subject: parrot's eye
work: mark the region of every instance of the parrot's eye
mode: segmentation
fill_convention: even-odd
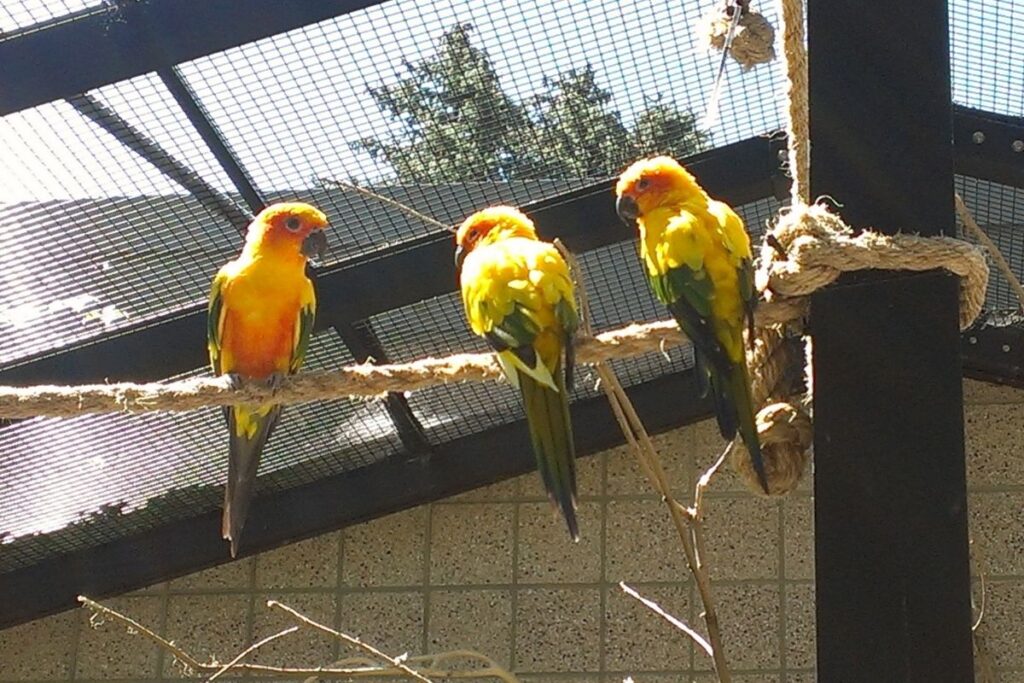
[[[647,178],[640,178],[636,184],[636,188],[641,191],[647,189],[650,183]]]
[[[288,230],[293,231],[293,232],[298,230],[301,224],[300,219],[296,217],[291,217],[286,220],[285,224]]]

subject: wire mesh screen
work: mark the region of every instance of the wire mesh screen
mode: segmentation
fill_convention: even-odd
[[[118,132],[132,126],[205,179],[213,191],[225,191],[231,186],[162,84],[153,76],[144,76],[97,90],[88,98],[49,104],[0,119],[0,147],[5,148],[5,161],[0,176],[0,318],[0,364],[127,328],[157,315],[205,300],[213,272],[237,251],[242,239],[225,217],[194,196],[88,116],[95,116]]]
[[[106,11],[103,0],[5,0],[0,6],[0,41],[5,40],[5,35],[20,30],[25,30],[41,23],[63,18],[73,13],[77,13],[91,9],[97,12],[102,12]]]
[[[1014,0],[949,0],[953,97],[955,102],[975,108],[1015,116],[1024,116],[1024,5]]]
[[[964,176],[956,176],[956,187],[968,208],[981,228],[993,241],[1019,279],[1024,279],[1024,189],[1012,187]],[[993,311],[1020,310],[1022,304],[1002,273],[992,267],[986,298],[986,309]]]
[[[688,27],[713,4],[694,2],[619,3],[615,2],[418,2],[396,0],[184,64],[181,71],[260,188],[276,194],[301,194],[330,179],[353,180],[373,185],[417,187],[406,197],[454,220],[477,208],[481,199],[526,203],[588,178],[610,177],[641,152],[666,151],[680,155],[774,130],[780,125],[777,69],[763,67],[741,75],[738,66],[730,64],[719,124],[710,131],[699,130],[717,66],[716,58],[701,49]],[[389,213],[373,207],[345,227],[345,250],[355,252],[379,247],[391,230]],[[352,208],[341,193],[321,196],[329,213],[348,215]],[[483,196],[453,195],[446,185],[476,183]],[[554,181],[556,185],[506,182],[535,179]],[[642,42],[621,39],[643,32]]]
[[[227,466],[227,437],[221,410],[211,408],[183,414],[99,415],[60,420],[35,419],[0,428],[0,574],[37,562],[47,557],[100,544],[213,510],[221,505]],[[400,452],[402,447],[384,408],[377,402],[339,400],[287,407],[261,462],[258,494],[282,490],[378,462]],[[313,337],[306,365],[313,369],[336,369],[353,361],[334,333],[327,331]],[[205,369],[185,376],[206,374]]]

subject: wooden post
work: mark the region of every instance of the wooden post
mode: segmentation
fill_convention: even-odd
[[[973,681],[960,349],[957,325],[957,280],[944,272],[914,274],[874,273],[846,278],[812,298],[811,328],[814,337],[816,578],[818,679],[827,682],[966,682]],[[947,5],[938,0],[908,3],[877,0],[853,3],[808,0],[809,82],[812,196],[831,195],[841,204],[840,212],[853,227],[927,234],[953,233],[953,172]]]

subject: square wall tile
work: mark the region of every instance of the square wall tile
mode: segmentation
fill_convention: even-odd
[[[602,504],[595,502],[578,503],[577,516],[580,528],[580,539],[578,543],[571,542],[565,522],[559,513],[555,513],[548,502],[520,504],[518,516],[518,562],[516,570],[516,580],[520,583],[573,583],[598,582],[601,578],[601,518],[603,511]]]
[[[780,664],[780,610],[782,597],[777,586],[758,584],[735,584],[729,585],[715,584],[712,589],[729,664],[736,671],[756,669],[777,669]],[[706,657],[697,657],[695,664],[697,669],[710,670],[710,664]]]
[[[681,502],[687,502],[692,496],[693,439],[691,427],[682,427],[653,436],[652,440],[656,449],[670,489]],[[607,452],[607,492],[609,496],[622,495],[647,495],[658,498],[656,491],[640,468],[636,455],[624,444]]]
[[[1002,405],[970,405],[965,407],[965,445],[968,481],[969,487],[989,486],[1024,485],[1024,442],[1018,437],[1024,430],[1024,405],[1020,404]]]
[[[82,679],[141,678],[156,678],[158,647],[136,634],[129,634],[125,626],[108,618],[102,621],[90,619],[91,613],[78,609],[80,628],[76,660],[76,677]],[[162,597],[131,597],[102,600],[102,604],[127,616],[151,630],[159,632],[161,626]]]
[[[603,495],[603,478],[604,458],[598,454],[576,458],[577,489],[578,499],[583,499],[597,497]],[[521,499],[537,501],[548,500],[539,472],[535,471],[519,478],[521,482]]]
[[[165,637],[174,642],[198,660],[204,662],[214,659],[221,662],[228,662],[249,644],[249,620],[250,596],[246,594],[226,595],[204,594],[200,595],[173,595],[169,597]],[[173,662],[173,657],[164,657],[164,678],[183,678],[181,667]]]
[[[333,532],[295,543],[258,555],[255,559],[256,563],[255,578],[257,589],[332,587],[336,586],[338,564],[340,532]]]
[[[433,585],[511,583],[513,572],[512,561],[514,504],[507,503],[489,504],[466,503],[455,505],[438,504],[433,506],[431,514],[430,580]]]
[[[447,498],[440,502],[446,503],[451,502],[495,502],[516,500],[520,496],[521,483],[524,477],[513,477],[488,485],[484,486]]]
[[[628,673],[655,670],[689,670],[694,653],[692,641],[684,634],[615,585],[607,587],[604,634],[605,665],[608,670]],[[695,622],[690,605],[690,590],[688,586],[649,586],[629,583],[642,596],[655,602],[664,610],[703,634],[705,624]],[[704,657],[703,653],[698,653],[696,657]]]
[[[246,557],[238,560],[229,562],[175,579],[169,582],[168,589],[172,592],[214,592],[225,589],[242,589],[251,587],[251,580],[254,557]],[[225,555],[228,551],[227,541],[225,542]]]
[[[77,610],[73,610],[0,631],[0,661],[2,665],[0,679],[13,680],[64,679],[70,675],[70,658],[74,633],[79,624],[80,615]]]
[[[610,500],[607,505],[606,518],[606,567],[605,580],[614,583],[621,581],[632,583],[650,581],[686,581],[690,577],[682,546],[666,505],[658,499],[638,500]]]
[[[774,674],[762,674],[758,673],[748,674],[741,673],[732,675],[732,680],[738,683],[779,683],[780,679],[778,675]],[[715,683],[719,680],[716,675],[712,673],[703,673],[692,676],[692,683]],[[635,683],[643,683],[640,681],[635,681]]]
[[[975,560],[981,560],[981,569],[988,575],[1024,575],[1024,493],[975,493],[968,494],[969,527],[975,547]]]
[[[516,627],[516,641],[514,645],[515,670],[525,672],[574,672],[597,671],[599,667],[600,629],[600,589],[531,589],[520,589],[517,596]]]
[[[1024,390],[1013,387],[964,378],[963,385],[964,400],[965,404],[988,404],[1011,403],[1024,403]]]
[[[425,578],[424,556],[426,539],[427,506],[420,506],[348,528],[344,532],[342,568],[342,584],[346,586],[396,586],[422,584]]]
[[[333,627],[335,619],[335,595],[328,593],[294,593],[273,592],[256,596],[253,614],[253,643],[297,624],[290,616],[276,608],[269,608],[266,603],[270,599],[275,600],[328,627]],[[299,631],[265,645],[248,658],[252,662],[277,666],[312,667],[331,663],[338,648],[337,642],[328,636],[301,626]]]
[[[784,524],[784,575],[786,579],[814,579],[815,572],[814,541],[814,522],[813,518],[814,502],[812,498],[801,496],[788,496],[783,500],[782,509]]]
[[[464,649],[474,650],[489,657],[505,668],[511,665],[512,603],[511,590],[479,590],[473,589],[456,591],[434,591],[429,598],[428,651],[437,652]]]
[[[778,501],[746,496],[740,498],[706,498],[703,505],[705,512],[704,535],[708,553],[707,564],[713,579],[741,579],[774,578],[779,575],[779,549],[780,505]]]
[[[338,629],[370,644],[393,657],[407,652],[413,655],[421,654],[423,649],[424,623],[424,598],[421,592],[390,592],[377,592],[351,593],[340,596],[340,622]],[[339,657],[348,657],[358,653],[342,646]]]
[[[695,481],[715,462],[727,445],[726,441],[722,438],[715,419],[711,418],[695,424],[691,426],[695,469],[693,474]],[[714,492],[728,491],[732,492],[739,491],[748,492],[746,486],[732,467],[731,463],[727,461],[718,471],[713,479],[708,490]]]
[[[1024,669],[1024,622],[1021,617],[1024,600],[1024,581],[988,581],[987,592],[986,614],[979,629],[986,643],[993,665],[998,668],[1011,668]]]
[[[786,627],[785,639],[787,667],[801,669],[814,667],[816,663],[816,628],[815,605],[815,588],[813,584],[786,584],[785,591]]]

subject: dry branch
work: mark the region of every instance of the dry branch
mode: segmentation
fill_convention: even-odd
[[[106,619],[110,619],[127,627],[129,633],[138,635],[152,642],[172,656],[186,672],[209,674],[212,681],[230,671],[281,679],[336,678],[387,678],[403,676],[429,682],[433,679],[468,679],[495,678],[508,683],[518,683],[518,679],[487,656],[471,650],[458,650],[420,656],[392,658],[353,637],[318,623],[274,600],[274,606],[285,611],[302,625],[353,645],[358,641],[362,650],[375,652],[373,659],[362,657],[345,658],[329,666],[293,667],[245,663],[244,659],[265,645],[299,630],[299,626],[293,626],[263,639],[249,646],[225,664],[220,664],[216,658],[204,662],[130,617],[84,596],[79,596],[78,600],[93,613],[92,622],[96,627]],[[476,662],[480,667],[456,669],[446,666],[451,662]]]
[[[720,683],[730,683],[731,677],[726,658],[710,583],[710,576],[703,560],[704,555],[702,495],[714,474],[725,460],[735,442],[730,444],[716,462],[700,479],[695,491],[693,508],[687,508],[678,503],[673,496],[655,447],[635,408],[610,365],[605,362],[596,362],[595,369],[625,438],[645,475],[665,503],[680,539],[689,568],[695,580],[704,609],[703,615],[708,631],[708,648],[704,650],[712,657]],[[555,243],[567,262],[576,284],[576,290],[580,301],[581,323],[584,334],[593,334],[586,285],[576,257],[556,238]],[[685,626],[684,632],[691,636],[692,627]]]

